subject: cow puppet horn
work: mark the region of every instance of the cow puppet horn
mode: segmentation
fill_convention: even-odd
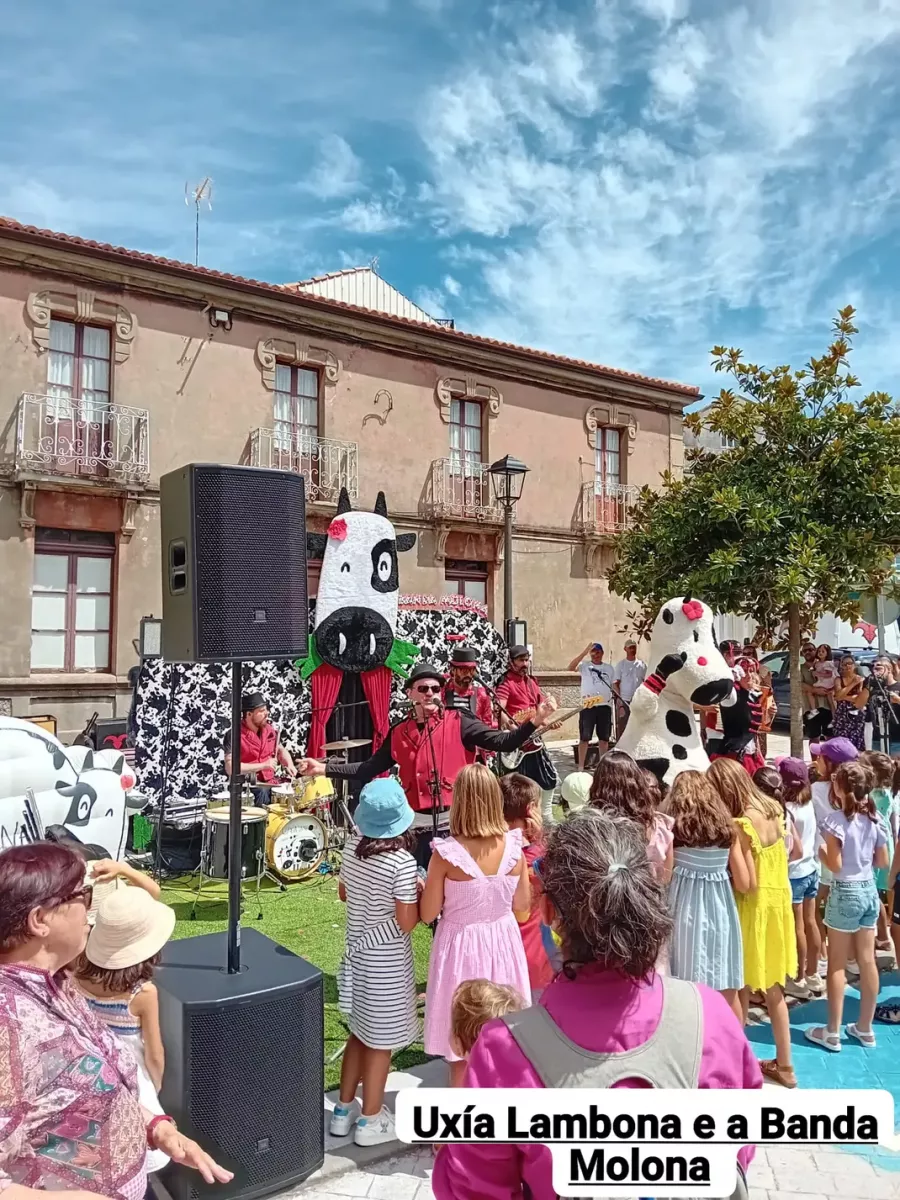
[[[377,495],[374,507],[374,513],[387,518],[388,513],[384,491],[379,491]]]
[[[337,515],[341,515],[348,512],[352,511],[352,505],[346,488],[342,487],[340,491],[337,507]]]

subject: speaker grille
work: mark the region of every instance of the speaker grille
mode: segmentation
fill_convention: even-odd
[[[297,989],[273,1000],[186,1011],[186,1089],[191,1123],[202,1145],[219,1145],[227,1159],[242,1166],[241,1175],[227,1191],[232,1197],[265,1188],[268,1183],[312,1172],[321,1162],[324,1076],[323,992],[320,979],[316,985]],[[191,1171],[190,1200],[208,1200],[208,1187]]]
[[[194,513],[198,659],[207,661],[275,658],[306,654],[308,635],[305,502],[303,478],[288,473],[222,466],[194,466]]]

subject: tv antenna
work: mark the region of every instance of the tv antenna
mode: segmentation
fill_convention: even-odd
[[[210,177],[205,177],[198,186],[191,189],[189,183],[185,183],[185,201],[186,207],[193,203],[195,210],[195,266],[199,264],[199,242],[200,214],[201,206],[205,203],[208,209],[211,210],[212,185],[213,181]]]

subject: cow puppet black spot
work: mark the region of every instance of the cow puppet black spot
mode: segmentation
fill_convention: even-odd
[[[665,721],[668,731],[676,737],[688,737],[691,732],[691,719],[687,714],[673,709],[666,713]]]
[[[688,755],[686,748],[678,743],[672,746],[672,753],[674,758],[680,761],[687,759]]]

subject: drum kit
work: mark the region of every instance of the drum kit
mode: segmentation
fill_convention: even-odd
[[[269,784],[245,781],[241,814],[241,880],[256,884],[257,904],[262,878],[268,878],[283,891],[286,884],[306,879],[318,872],[335,873],[339,865],[339,856],[354,825],[347,806],[344,780],[338,780],[341,790],[336,792],[333,781],[322,777]],[[205,881],[228,881],[230,822],[230,792],[224,791],[215,794],[203,815],[203,831],[198,886],[191,912],[192,920]],[[371,744],[365,739],[346,739],[325,745],[326,751],[346,754],[352,749]],[[270,790],[271,802],[266,808],[253,804],[253,791]]]

